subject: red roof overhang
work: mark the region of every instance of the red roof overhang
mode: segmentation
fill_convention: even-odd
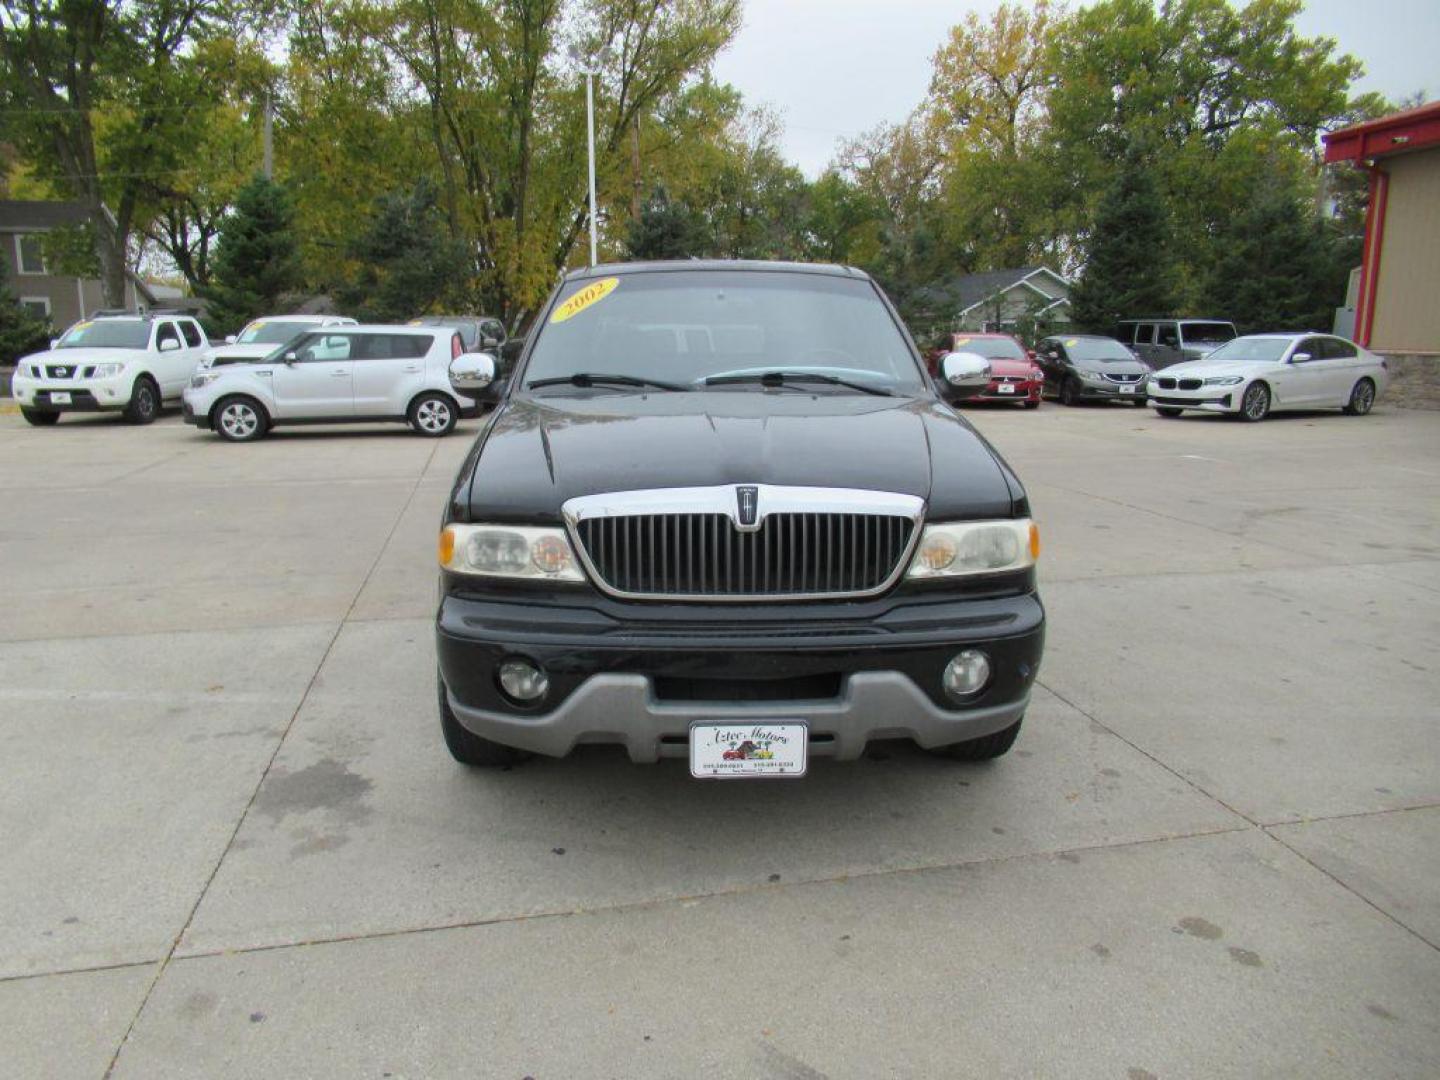
[[[1440,145],[1440,101],[1349,127],[1324,135],[1326,163],[1349,161],[1359,162],[1403,152]]]

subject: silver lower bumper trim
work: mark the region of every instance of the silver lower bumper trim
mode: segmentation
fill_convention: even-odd
[[[861,672],[850,676],[839,699],[810,702],[656,702],[646,676],[609,674],[592,676],[551,713],[529,716],[467,708],[446,691],[450,706],[461,725],[479,735],[508,746],[552,756],[564,756],[579,743],[621,744],[635,763],[653,763],[661,757],[687,757],[689,725],[695,721],[799,720],[810,724],[810,756],[851,760],[859,757],[871,739],[910,738],[926,749],[980,737],[1008,728],[1025,713],[1029,695],[1002,705],[952,711],[938,707],[904,674],[896,672]]]

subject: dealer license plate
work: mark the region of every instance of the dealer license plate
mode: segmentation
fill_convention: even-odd
[[[794,722],[775,723],[751,721],[743,723],[697,722],[690,727],[690,761],[692,776],[698,778],[800,777],[805,774],[807,762],[808,734],[807,724]]]
[[[71,394],[68,392],[58,392],[52,391],[49,396],[51,404],[71,404]]]
[[[1119,392],[1123,394],[1133,394],[1136,389],[1134,385],[1123,385],[1119,387]]]
[[[1001,393],[1013,394],[1015,390],[1014,384],[1000,384],[997,388],[998,392]]]

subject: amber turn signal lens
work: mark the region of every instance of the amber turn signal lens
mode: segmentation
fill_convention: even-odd
[[[1029,542],[1030,552],[1032,560],[1037,561],[1040,555],[1040,540],[1038,526],[1032,522],[1029,531]]]
[[[438,547],[438,555],[441,566],[449,566],[453,557],[455,545],[455,534],[453,529],[445,528],[440,532]]]

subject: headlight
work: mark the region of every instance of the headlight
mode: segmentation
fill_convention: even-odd
[[[1243,377],[1239,376],[1223,376],[1219,377],[1212,377],[1204,379],[1204,385],[1211,386],[1231,386],[1239,384],[1243,381]]]
[[[1098,371],[1087,371],[1082,373],[1082,377],[1087,380],[1098,383],[1103,383],[1107,381],[1103,373]]]
[[[108,362],[95,365],[93,369],[93,377],[98,378],[105,378],[112,377],[121,373],[125,367],[124,363],[116,362]]]
[[[585,580],[564,530],[557,527],[535,527],[451,524],[441,531],[439,543],[439,560],[442,567],[458,573],[507,578],[577,582]]]
[[[936,578],[1023,569],[1034,565],[1040,554],[1038,528],[1030,519],[929,525],[925,528],[908,572],[910,578]]]
[[[195,389],[199,389],[220,378],[223,372],[211,371],[201,371],[193,375],[190,386]]]

